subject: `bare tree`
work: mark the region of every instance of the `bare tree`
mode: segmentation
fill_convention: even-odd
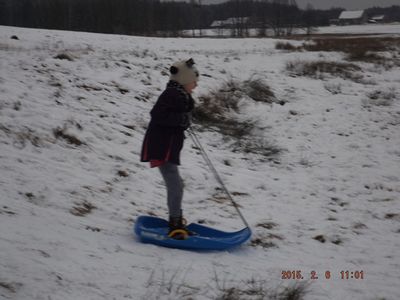
[[[273,31],[275,36],[291,35],[293,30],[297,25],[297,20],[299,16],[299,10],[295,0],[272,0],[272,3],[270,5],[267,24]]]
[[[307,35],[311,35],[312,33],[316,31],[316,19],[317,21],[316,15],[316,11],[315,11],[313,6],[309,3],[308,2],[306,9],[303,13],[302,18],[302,24],[305,30]]]

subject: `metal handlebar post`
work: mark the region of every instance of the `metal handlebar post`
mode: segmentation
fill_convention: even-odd
[[[218,182],[232,203],[241,219],[247,228],[251,228],[250,227],[248,223],[241,212],[239,208],[239,206],[235,201],[222,180],[213,164],[203,147],[194,131],[190,126],[187,130],[192,140],[196,147],[198,147],[203,158],[215,177]]]

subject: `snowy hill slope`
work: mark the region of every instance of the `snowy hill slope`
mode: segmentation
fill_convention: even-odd
[[[160,39],[0,27],[0,237],[0,297],[11,299],[216,299],[233,287],[244,290],[253,281],[272,291],[293,285],[297,280],[282,279],[282,271],[300,270],[304,278],[296,282],[310,283],[305,299],[398,299],[400,228],[400,130],[399,68],[377,69],[362,63],[364,80],[358,82],[337,78],[314,79],[290,76],[285,70],[286,61],[343,60],[341,53],[284,52],[275,49],[275,40],[255,39]],[[132,235],[132,226],[137,215],[150,214],[166,217],[165,192],[159,172],[139,162],[140,147],[149,117],[149,111],[168,80],[167,68],[174,60],[194,57],[202,76],[195,96],[206,94],[230,78],[241,81],[257,76],[265,80],[285,105],[261,103],[243,99],[240,103],[239,119],[256,121],[258,127],[257,136],[284,149],[278,159],[268,160],[259,155],[232,151],[230,143],[214,130],[204,130],[199,136],[253,229],[253,241],[240,248],[227,252],[197,253],[163,248],[139,243]],[[242,225],[234,210],[216,189],[217,185],[191,141],[187,138],[182,160],[181,173],[185,181],[184,209],[187,219],[226,230],[240,229]],[[388,105],[366,105],[376,90],[394,95]],[[364,279],[342,279],[341,271],[363,271]],[[248,294],[239,299],[256,299]],[[311,279],[313,270],[319,279]]]

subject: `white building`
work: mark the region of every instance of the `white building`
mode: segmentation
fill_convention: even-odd
[[[386,21],[386,16],[384,15],[375,15],[377,16],[373,16],[369,21],[369,22],[374,23],[385,23]]]
[[[342,25],[346,25],[363,24],[367,22],[367,17],[363,9],[359,11],[342,11],[339,17],[339,24]]]
[[[249,17],[240,17],[236,18],[229,18],[225,20],[219,20],[213,21],[211,25],[209,26],[212,28],[230,28],[235,27],[235,26],[240,24],[243,25],[248,23],[250,19]]]

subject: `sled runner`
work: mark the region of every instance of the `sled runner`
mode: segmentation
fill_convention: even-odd
[[[251,235],[251,230],[247,227],[239,231],[233,232],[226,232],[218,230],[198,224],[192,223],[187,226],[187,229],[195,233],[184,240],[178,240],[168,237],[169,226],[167,221],[160,218],[148,216],[139,216],[134,227],[134,231],[141,241],[145,243],[150,243],[166,247],[193,250],[222,250],[227,249],[241,245],[249,239]]]

